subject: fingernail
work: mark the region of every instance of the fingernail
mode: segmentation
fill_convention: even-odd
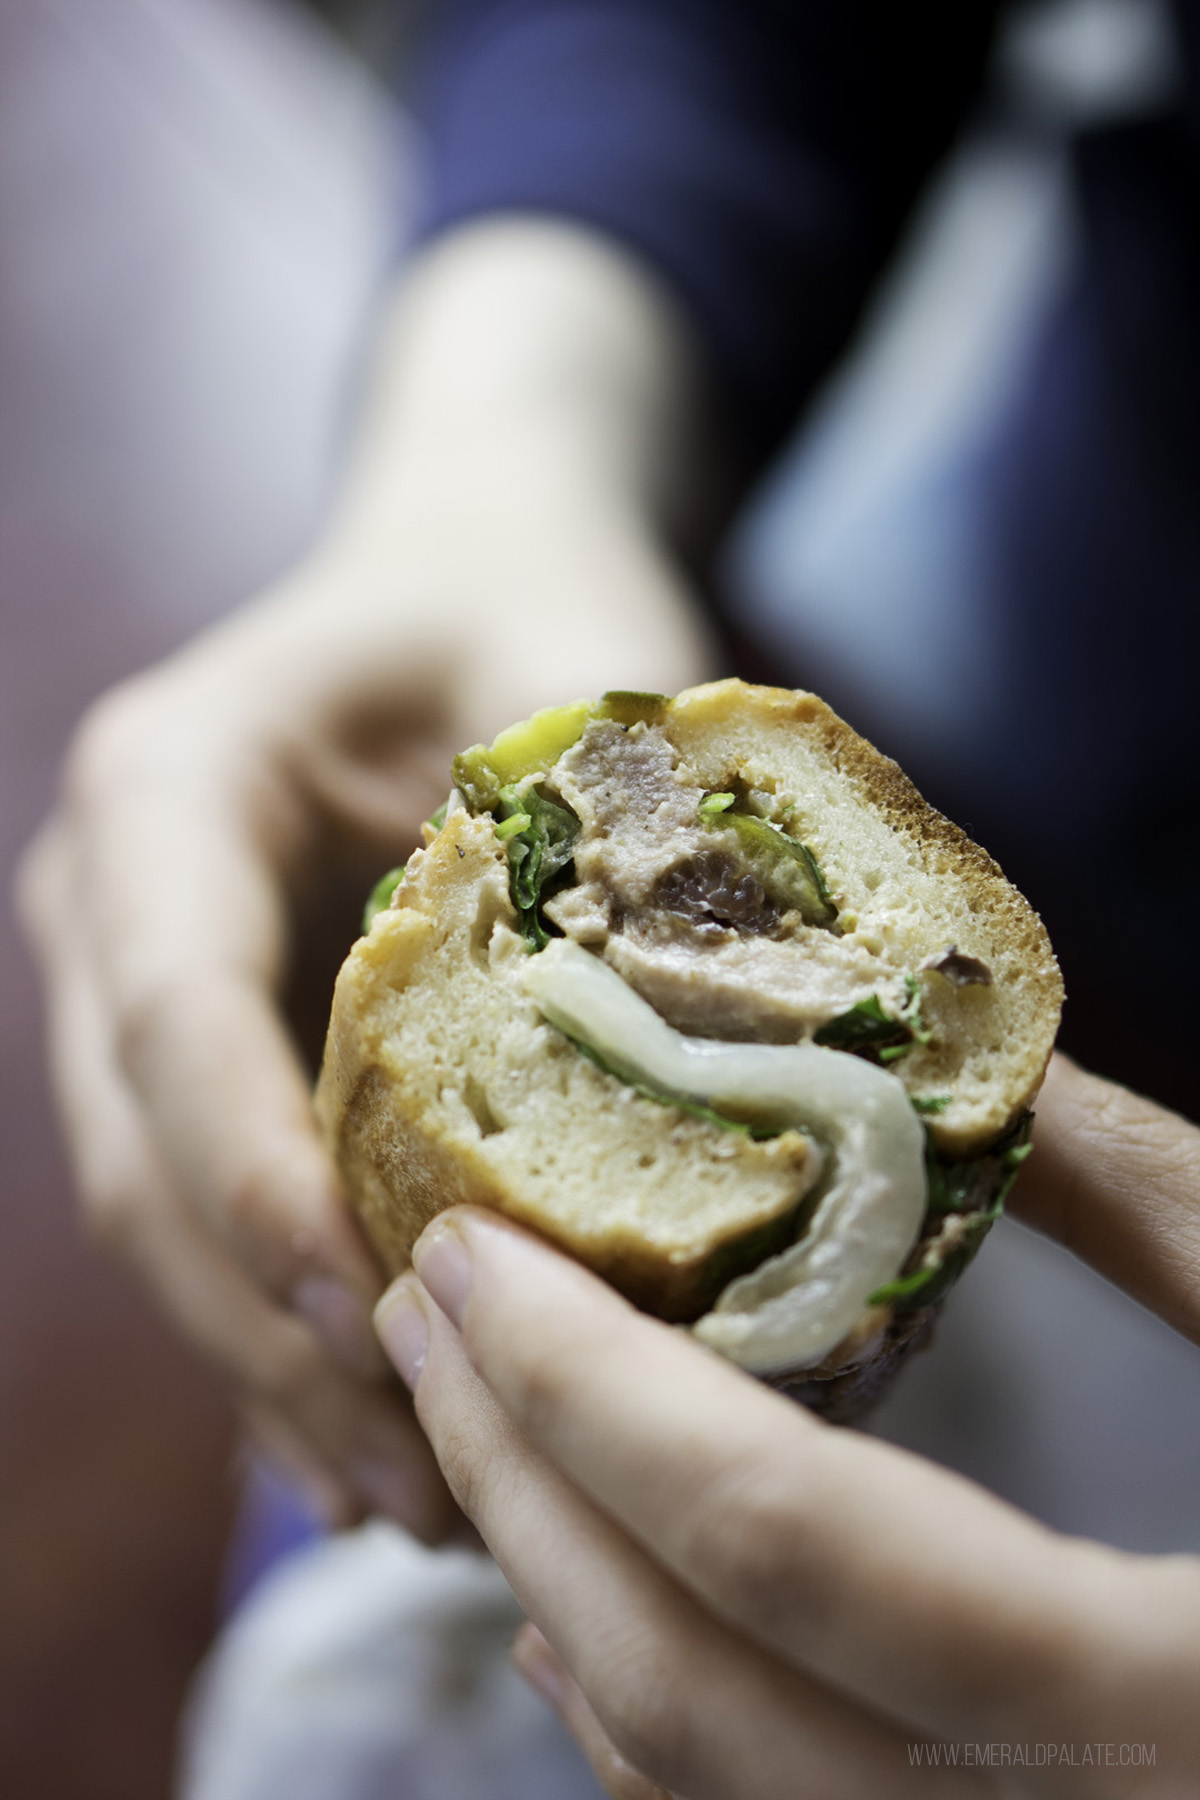
[[[456,1327],[460,1327],[471,1283],[471,1265],[467,1247],[459,1231],[454,1227],[439,1221],[422,1236],[414,1250],[414,1264],[421,1281],[441,1310]]]
[[[524,1626],[510,1647],[510,1658],[517,1670],[556,1712],[561,1712],[566,1702],[571,1679],[556,1655],[539,1631],[532,1626]]]
[[[404,1278],[389,1289],[377,1306],[375,1313],[375,1326],[385,1350],[408,1389],[415,1391],[426,1358],[429,1336],[428,1322],[423,1307],[414,1294],[411,1278]]]
[[[387,1370],[372,1329],[370,1309],[362,1298],[337,1278],[325,1275],[311,1275],[302,1279],[293,1290],[291,1300],[293,1310],[307,1321],[340,1360],[355,1371],[370,1378],[378,1378]]]

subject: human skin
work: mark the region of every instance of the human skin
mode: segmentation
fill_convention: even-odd
[[[452,1492],[498,1560],[532,1622],[515,1646],[518,1665],[562,1713],[613,1800],[643,1800],[665,1791],[696,1800],[864,1800],[886,1796],[1073,1796],[1088,1800],[1185,1800],[1200,1773],[1200,1558],[1135,1556],[1052,1532],[971,1483],[888,1444],[830,1427],[669,1327],[640,1315],[592,1275],[497,1216],[461,1208],[436,1219],[416,1246],[415,1271],[392,1286],[376,1313],[381,1338],[408,1385]],[[1200,1342],[1200,1130],[1058,1058],[1039,1104],[1043,1175],[1026,1185],[1017,1210],[1115,1279],[1128,1269],[1136,1296]],[[953,1768],[913,1760],[917,1744],[971,1745],[977,1766]],[[1022,1747],[1034,1767],[981,1767],[973,1746]],[[1121,1759],[1129,1745],[1155,1747],[1151,1767]],[[1035,1746],[1055,1747],[1056,1759],[1037,1767]]]
[[[225,623],[102,698],[81,725],[67,757],[58,806],[26,857],[19,885],[21,912],[45,982],[52,1072],[87,1222],[140,1276],[185,1335],[224,1371],[247,1423],[334,1523],[381,1511],[433,1542],[457,1520],[404,1393],[380,1354],[369,1323],[382,1275],[353,1223],[311,1115],[310,1078],[284,1023],[280,994],[297,950],[297,917],[344,888],[361,897],[416,844],[419,824],[446,795],[453,752],[548,704],[618,686],[673,691],[711,673],[710,651],[671,545],[702,476],[699,384],[684,323],[651,277],[602,240],[569,227],[515,220],[469,227],[430,250],[402,278],[385,318],[361,427],[339,505],[305,561]]]
[[[1096,1663],[1066,1628],[1038,1637],[1054,1595],[1096,1626],[1115,1692],[1092,1736],[1156,1738],[1158,1788],[1187,1726],[1180,1671],[1195,1690],[1196,1567],[1184,1558],[1157,1565],[1065,1543],[902,1453],[824,1428],[650,1321],[542,1248],[508,1235],[563,1332],[561,1295],[598,1355],[591,1371],[567,1354],[561,1405],[561,1425],[505,1362],[525,1339],[461,1338],[420,1288],[434,1334],[417,1401],[453,1492],[368,1330],[381,1277],[353,1226],[311,1119],[308,1076],[286,1032],[279,998],[301,904],[348,877],[366,887],[414,842],[417,824],[444,795],[451,753],[543,704],[623,685],[673,691],[713,671],[672,539],[707,465],[686,327],[648,277],[601,241],[565,228],[515,222],[467,229],[427,256],[399,287],[386,324],[360,441],[339,509],[305,563],[233,619],[98,703],[71,747],[59,806],[25,861],[20,901],[46,982],[52,1066],[87,1220],[144,1280],[186,1335],[223,1370],[248,1422],[336,1522],[385,1511],[432,1541],[452,1530],[463,1500],[551,1642],[527,1633],[518,1654],[561,1705],[613,1794],[646,1795],[649,1770],[689,1793],[749,1796],[747,1769],[780,1779],[769,1793],[903,1793],[910,1774],[887,1763],[905,1734],[993,1723],[968,1690],[1030,1632],[1034,1663],[1000,1672],[1005,1731],[1031,1724],[1017,1703],[1035,1668],[1062,1702],[1047,1735],[1094,1726]],[[1040,1109],[1039,1152],[1013,1203],[1180,1326],[1197,1327],[1195,1138],[1155,1107],[1057,1070]],[[952,1718],[906,1692],[896,1706],[852,1661],[871,1609],[824,1578],[800,1598],[798,1621],[846,1617],[846,1660],[832,1668],[731,1614],[713,1579],[778,1599],[780,1621],[803,1549],[841,1522],[842,1569],[888,1545],[894,1521],[865,1507],[862,1456],[907,1494],[914,1549],[987,1531],[980,1567],[1004,1549],[1014,1623],[964,1614],[943,1582],[931,1589]],[[638,1488],[687,1507],[696,1451],[736,1409],[747,1461],[713,1473],[709,1575],[664,1562],[655,1522],[629,1510]],[[600,1407],[615,1496],[594,1464],[576,1464],[581,1396]],[[771,1509],[757,1564],[738,1570],[735,1549]],[[643,1434],[663,1371],[691,1413],[660,1397],[650,1455]],[[880,1572],[908,1600],[926,1561]],[[488,1273],[471,1296],[513,1300]],[[926,1767],[915,1792],[956,1791]]]

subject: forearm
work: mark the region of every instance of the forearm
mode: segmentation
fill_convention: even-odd
[[[704,673],[704,645],[669,547],[674,500],[698,471],[686,347],[666,301],[619,256],[563,228],[487,225],[447,239],[405,274],[388,314],[341,500],[311,552],[263,594],[169,660],[102,698],[74,739],[58,808],[25,863],[22,908],[46,976],[55,1077],[88,1218],[132,1263],[185,1334],[224,1370],[259,1435],[308,1478],[336,1517],[383,1509],[429,1537],[447,1529],[446,1501],[411,1419],[375,1377],[367,1320],[378,1274],[348,1219],[309,1109],[309,1077],[285,1031],[276,996],[287,967],[300,993],[307,973],[325,1010],[329,978],[300,923],[333,918],[343,947],[369,884],[413,846],[419,823],[447,791],[452,752],[543,704],[618,686],[674,688]]]
[[[381,333],[372,400],[337,524],[351,531],[409,529],[426,509],[465,504],[492,512],[527,497],[589,513],[603,506],[667,535],[682,524],[704,469],[697,367],[684,316],[655,278],[618,246],[596,233],[551,220],[499,218],[474,222],[428,248],[399,281]]]
[[[752,463],[770,453],[840,351],[921,183],[943,154],[971,101],[984,59],[996,0],[953,9],[925,0],[899,10],[860,0],[833,9],[814,0],[743,0],[737,5],[695,0],[439,0],[423,7],[406,97],[422,142],[423,179],[416,229],[440,233],[478,218],[521,213],[583,221],[637,252],[680,299],[700,341],[728,429]]]
[[[512,220],[475,224],[434,245],[402,276],[387,309],[368,381],[366,405],[338,504],[304,564],[231,625],[241,668],[253,670],[255,645],[272,658],[272,686],[281,684],[279,607],[288,612],[286,663],[300,679],[316,653],[345,659],[359,640],[376,673],[394,655],[426,697],[437,688],[454,716],[446,727],[477,738],[536,705],[614,685],[675,689],[710,672],[711,652],[674,552],[709,481],[697,378],[683,322],[649,275],[603,239],[560,225]]]

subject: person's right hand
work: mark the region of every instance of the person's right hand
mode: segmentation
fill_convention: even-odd
[[[415,1270],[394,1283],[376,1313],[381,1338],[415,1394],[418,1414],[450,1483],[531,1620],[515,1641],[513,1660],[563,1717],[612,1800],[771,1800],[793,1795],[896,1800],[1192,1800],[1200,1771],[1200,1557],[1136,1555],[1055,1532],[958,1475],[887,1443],[831,1427],[672,1327],[639,1313],[589,1271],[498,1214],[463,1206],[436,1217],[414,1247]],[[1046,1163],[1019,1208],[1200,1342],[1200,1129],[1058,1057],[1042,1096],[1033,1166]]]
[[[435,253],[400,308],[365,449],[347,503],[318,554],[277,589],[167,662],[101,699],[75,736],[57,809],[28,853],[21,880],[22,913],[46,983],[52,1071],[86,1215],[94,1230],[138,1271],[181,1330],[228,1375],[250,1426],[336,1522],[382,1511],[435,1541],[457,1517],[410,1407],[376,1346],[369,1321],[382,1276],[345,1205],[310,1109],[311,1078],[285,1025],[280,991],[307,972],[296,968],[300,917],[352,894],[340,914],[347,949],[367,890],[415,845],[419,824],[447,794],[452,753],[543,705],[619,686],[672,688],[702,675],[701,648],[678,583],[638,507],[632,454],[612,480],[604,472],[620,435],[612,419],[591,430],[587,397],[564,386],[564,349],[578,337],[593,355],[607,279],[618,338],[622,304],[656,314],[637,277],[570,231],[486,228]],[[499,337],[489,364],[474,371],[462,341],[478,346],[477,311]],[[547,388],[536,385],[547,348],[553,354]],[[329,966],[314,1010],[328,1007]]]

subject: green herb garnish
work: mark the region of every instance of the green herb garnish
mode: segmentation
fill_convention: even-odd
[[[732,1119],[701,1103],[663,1093],[630,1076],[610,1062],[588,1042],[563,1031],[570,1042],[595,1065],[644,1098],[660,1105],[674,1108],[690,1116],[701,1119],[726,1131],[742,1135],[756,1141],[763,1141],[780,1135],[781,1127],[756,1125]]]
[[[921,989],[919,980],[912,973],[906,973],[904,977],[907,995],[907,1000],[903,1012],[903,1017],[911,1032],[914,1040],[921,1045],[928,1045],[932,1039],[932,1031],[925,1025],[921,1012],[920,1003]]]
[[[838,915],[817,860],[807,846],[771,822],[756,815],[733,810],[737,801],[733,793],[720,792],[707,795],[699,802],[698,815],[703,822],[715,830],[732,830],[737,836],[740,854],[748,869],[760,883],[768,898],[785,910],[798,910],[807,923],[828,928],[834,927]]]
[[[362,931],[364,935],[370,931],[372,923],[377,914],[389,908],[393,893],[406,872],[406,865],[399,865],[382,876],[372,889],[365,906],[362,919]]]
[[[926,1214],[938,1216],[953,1212],[965,1212],[970,1210],[972,1198],[980,1179],[983,1159],[964,1161],[951,1161],[941,1156],[931,1139],[927,1139],[926,1158],[926,1171],[928,1198]]]
[[[941,1298],[965,1271],[990,1229],[1003,1212],[1008,1195],[1024,1161],[1031,1154],[1032,1112],[1023,1114],[1005,1140],[982,1157],[956,1162],[942,1156],[927,1133],[926,1145],[927,1209],[922,1235],[909,1260],[917,1264],[867,1297],[870,1305],[891,1304],[899,1310],[930,1305]],[[947,1229],[947,1216],[955,1213],[962,1222],[944,1246],[937,1240]]]
[[[900,1300],[909,1300],[923,1294],[941,1274],[941,1264],[927,1269],[919,1269],[911,1274],[897,1279],[878,1288],[869,1295],[867,1304],[872,1306],[895,1303]]]
[[[539,911],[548,886],[571,861],[581,825],[574,813],[562,805],[545,797],[532,785],[521,792],[513,785],[501,789],[496,799],[497,835],[506,846],[510,873],[510,892],[527,948],[532,952],[542,949],[551,939]]]
[[[726,811],[734,805],[736,797],[732,792],[715,792],[707,795],[700,801],[698,811],[701,819],[708,820]]]
[[[411,855],[406,863],[391,869],[379,879],[372,889],[365,905],[362,920],[362,931],[364,935],[369,932],[375,916],[380,912],[389,909],[393,893],[412,861]],[[422,830],[429,828],[436,833],[445,825],[449,802],[447,798],[423,825]]]
[[[912,1036],[911,1027],[901,1019],[888,1014],[876,994],[871,994],[840,1015],[830,1020],[814,1034],[814,1042],[822,1046],[851,1051],[870,1049],[880,1051],[885,1048],[895,1048],[902,1053],[911,1048]]]
[[[876,994],[871,994],[844,1013],[830,1020],[814,1034],[814,1041],[819,1045],[857,1052],[871,1053],[885,1066],[909,1054],[915,1044],[928,1045],[932,1040],[932,1031],[925,1025],[920,1008],[920,984],[912,974],[904,976],[907,998],[899,1014],[888,1014]],[[948,1105],[950,1097],[946,1096],[938,1101],[915,1103],[918,1111],[936,1112]]]
[[[1003,1211],[1003,1201],[999,1200],[987,1210],[965,1216],[963,1228],[952,1248],[943,1256],[875,1290],[868,1298],[868,1305],[892,1304],[905,1311],[915,1305],[924,1306],[932,1305],[954,1285],[971,1261],[994,1223]],[[930,1243],[927,1252],[935,1247]]]
[[[1005,1203],[1022,1165],[1032,1152],[1033,1143],[1027,1140],[1013,1145],[1003,1153],[1001,1161],[1005,1173],[997,1199],[997,1204],[1001,1206]]]
[[[527,777],[545,774],[565,751],[575,745],[596,709],[593,703],[581,700],[561,707],[546,708],[501,732],[490,745],[476,744],[455,757],[452,767],[453,778],[474,813],[492,810],[501,791]]]

